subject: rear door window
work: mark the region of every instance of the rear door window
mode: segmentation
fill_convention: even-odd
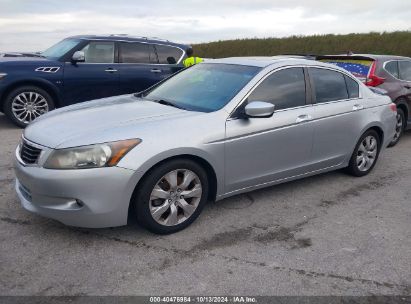
[[[348,95],[349,98],[358,98],[359,96],[359,84],[354,80],[351,77],[344,75],[347,87]]]
[[[262,101],[274,104],[276,110],[304,106],[306,102],[305,80],[304,75],[303,68],[288,68],[274,73],[267,77],[248,97],[248,102],[257,101]]]
[[[157,52],[158,60],[160,64],[175,64],[179,61],[183,54],[183,51],[175,47],[168,46],[164,45],[155,45],[156,50]]]
[[[121,63],[143,63],[141,64],[157,63],[157,58],[152,45],[145,43],[130,43],[124,42],[120,44],[119,57]]]
[[[399,78],[399,72],[398,65],[398,61],[390,61],[385,64],[385,70],[390,74],[396,78]]]
[[[411,81],[411,61],[399,61],[399,71],[400,79],[407,81]]]
[[[343,74],[336,71],[329,70],[325,69],[313,68],[309,68],[309,73],[314,83],[315,93],[317,103],[321,103],[340,100],[348,99],[348,94],[346,82]]]

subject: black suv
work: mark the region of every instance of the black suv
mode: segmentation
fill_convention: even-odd
[[[0,110],[6,114],[16,125],[23,127],[39,116],[55,108],[89,100],[141,91],[149,87],[183,68],[182,62],[185,57],[185,51],[190,46],[174,43],[156,38],[138,37],[131,37],[126,35],[92,36],[74,36],[65,39],[41,53],[10,53],[0,54]]]

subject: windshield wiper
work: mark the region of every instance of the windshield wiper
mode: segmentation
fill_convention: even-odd
[[[185,108],[169,101],[162,99],[158,99],[160,100],[152,100],[153,102],[157,102],[157,103],[165,105],[174,107],[179,109],[186,110]]]

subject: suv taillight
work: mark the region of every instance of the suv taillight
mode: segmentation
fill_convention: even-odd
[[[375,87],[380,85],[385,82],[385,78],[380,77],[376,75],[375,74],[376,64],[375,60],[373,64],[372,62],[371,68],[366,80],[365,84],[368,86]]]
[[[389,106],[390,108],[393,112],[397,112],[397,107],[395,103],[391,103]]]

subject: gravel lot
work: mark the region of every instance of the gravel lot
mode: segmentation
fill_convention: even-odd
[[[14,193],[14,174],[12,166],[12,157],[21,133],[0,113],[0,295],[377,295],[411,295],[411,133],[406,134],[397,146],[383,153],[374,171],[365,178],[353,178],[341,172],[334,172],[241,195],[215,203],[208,204],[199,219],[185,231],[169,236],[159,236],[148,233],[135,225],[108,229],[77,229],[28,213],[19,204]]]

